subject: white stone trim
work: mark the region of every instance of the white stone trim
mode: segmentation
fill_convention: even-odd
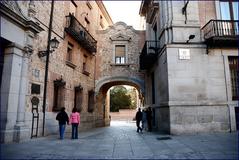
[[[217,19],[221,19],[221,14],[220,5],[220,1],[218,0],[215,1],[216,17]]]

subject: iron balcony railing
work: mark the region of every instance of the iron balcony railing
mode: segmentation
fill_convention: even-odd
[[[145,41],[145,42],[144,46],[140,55],[140,69],[149,69],[154,63],[157,59],[156,59],[158,54],[160,51],[160,42],[158,41]]]
[[[205,41],[208,41],[213,40],[213,42],[217,41],[219,42],[226,41],[229,43],[233,42],[232,41],[236,42],[238,39],[239,32],[238,30],[239,26],[238,22],[239,22],[238,20],[210,20],[202,29],[202,30],[204,37]]]
[[[96,52],[97,48],[97,42],[91,35],[77,19],[71,14],[70,13],[67,17],[66,15],[66,24],[65,31],[73,37],[80,45],[91,53]]]

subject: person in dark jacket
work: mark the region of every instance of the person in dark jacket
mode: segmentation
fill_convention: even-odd
[[[138,108],[138,110],[136,114],[136,120],[137,132],[139,132],[139,129],[142,133],[142,128],[140,126],[140,121],[142,121],[142,113],[140,108]]]
[[[57,114],[56,119],[57,120],[59,121],[59,127],[60,139],[63,139],[64,138],[64,134],[66,125],[66,123],[69,124],[69,118],[66,112],[65,111],[65,107],[62,107],[60,112]]]

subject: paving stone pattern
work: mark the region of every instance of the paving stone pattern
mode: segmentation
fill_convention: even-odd
[[[70,140],[70,134],[67,134],[64,140],[59,140],[58,135],[54,135],[42,138],[37,138],[21,143],[1,144],[1,159],[238,159],[238,133],[218,133],[210,134],[188,135],[174,136],[157,133],[148,133],[150,132],[136,133],[135,122],[128,122],[116,121],[111,123],[110,127],[99,128],[79,133],[79,140]],[[164,137],[171,137],[171,139],[163,140],[157,140]]]

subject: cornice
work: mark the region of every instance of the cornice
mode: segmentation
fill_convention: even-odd
[[[3,16],[9,19],[22,27],[27,30],[33,31],[34,33],[38,33],[44,30],[38,23],[34,22],[31,20],[29,20],[21,14],[20,14],[16,12],[15,13],[16,9],[12,10],[12,8],[10,8],[2,2],[0,4],[0,10],[1,16]]]

